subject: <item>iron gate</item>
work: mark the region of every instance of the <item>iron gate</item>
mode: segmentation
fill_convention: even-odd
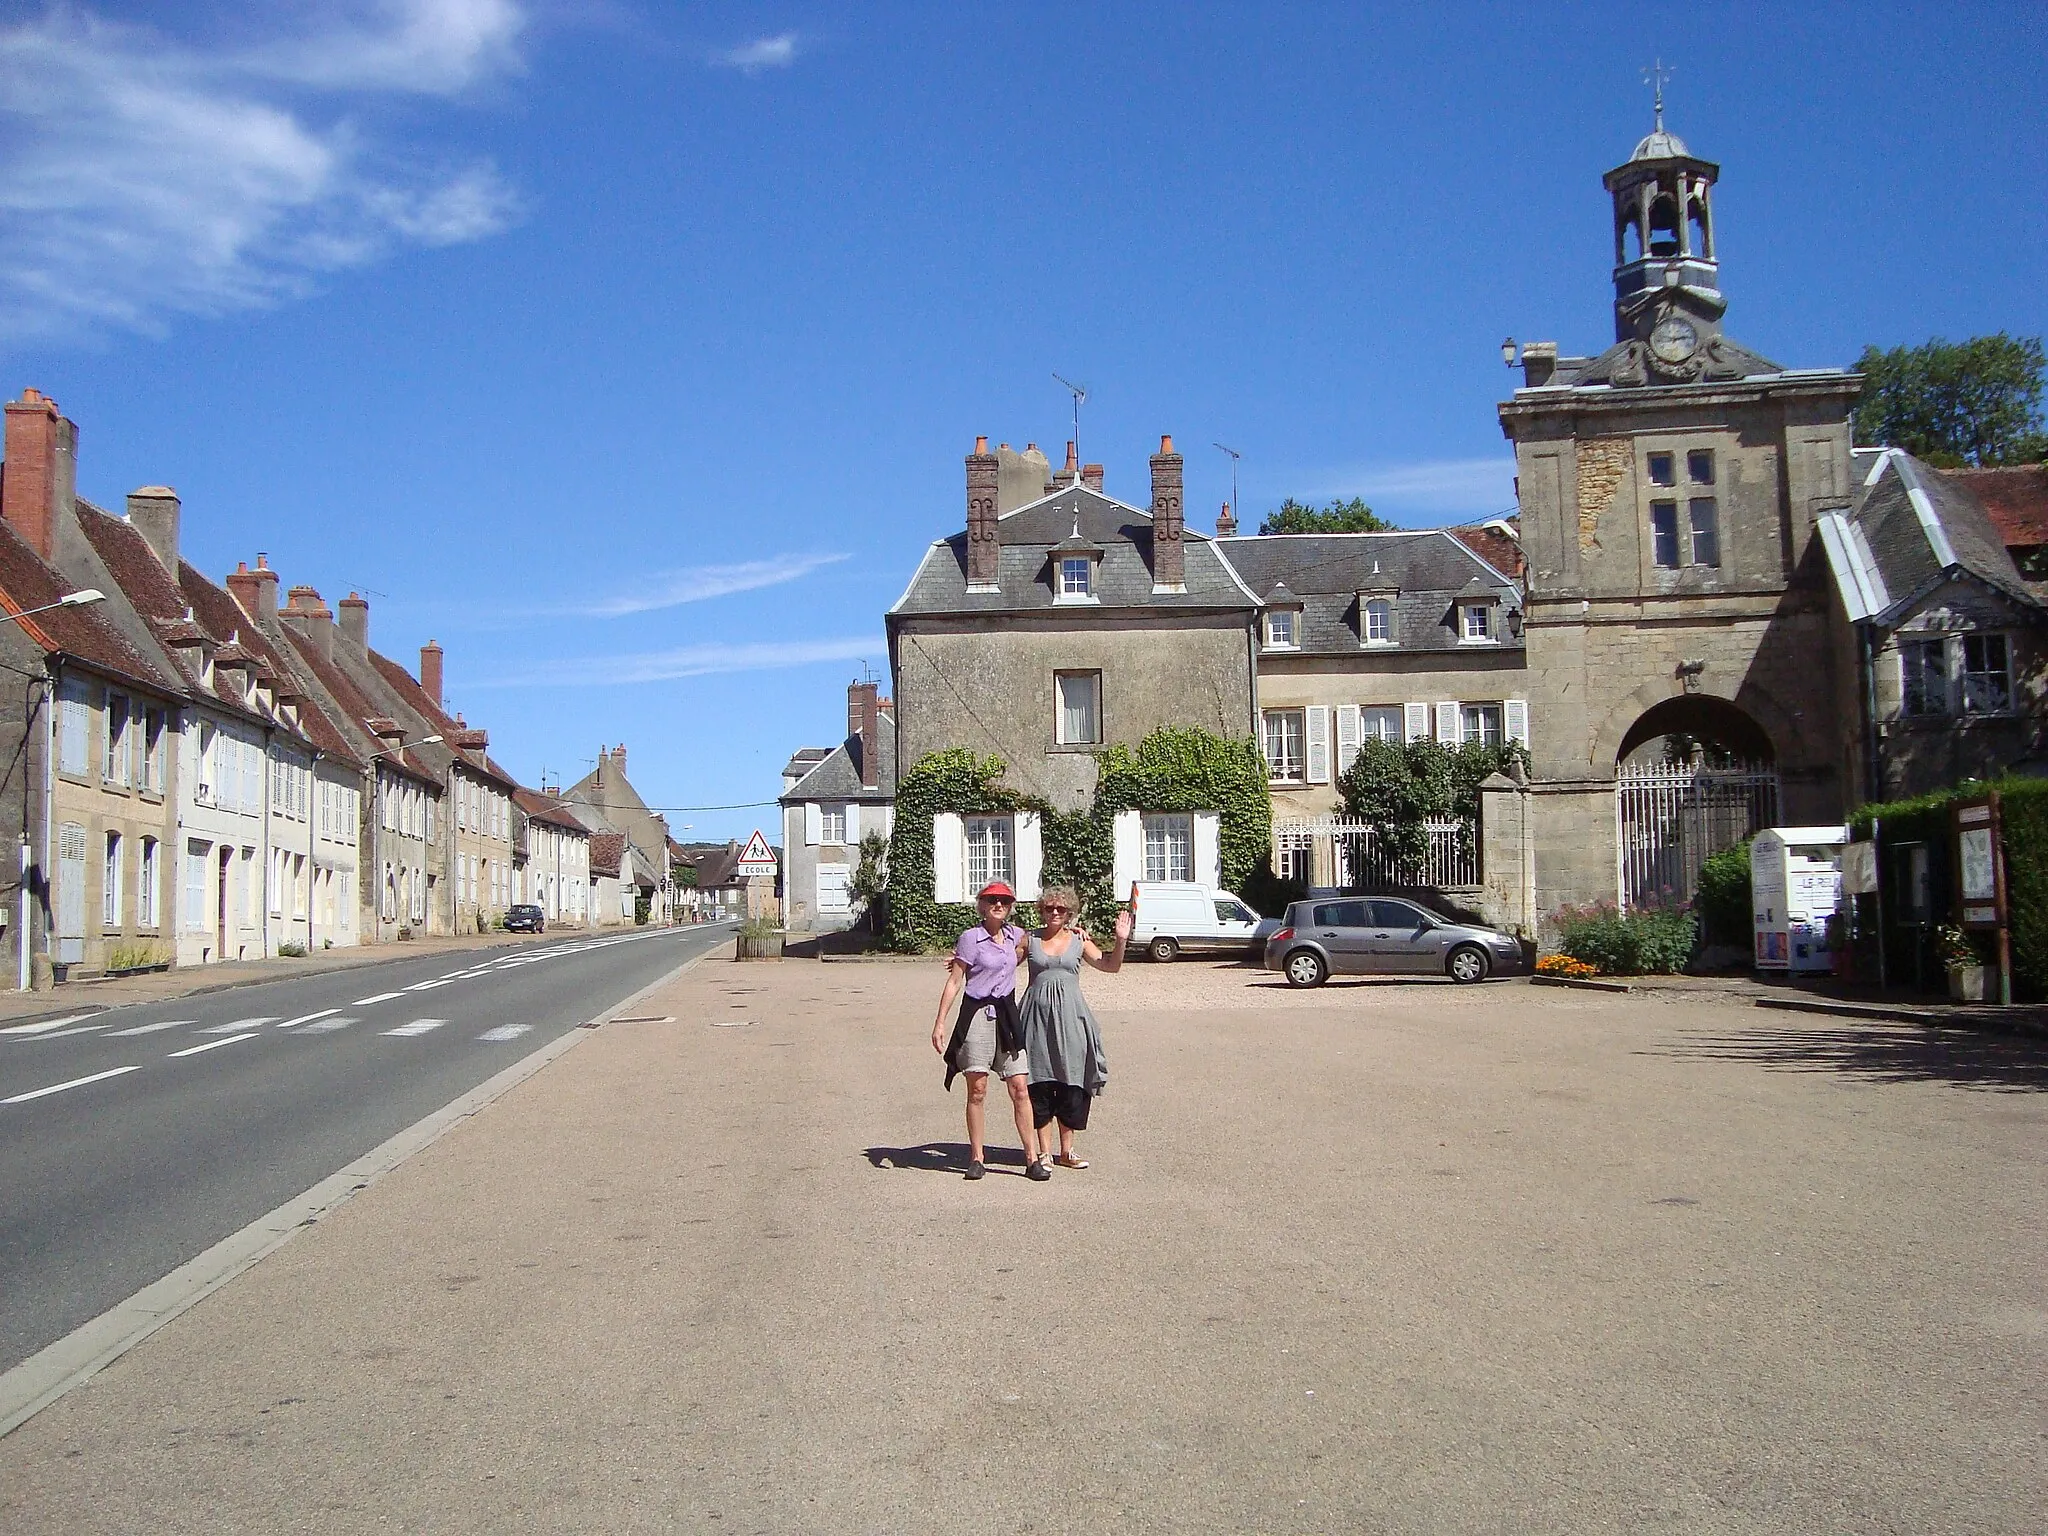
[[[1775,768],[1760,763],[1721,768],[1697,765],[1656,763],[1649,765],[1623,765],[1616,781],[1620,900],[1624,908],[1689,903],[1705,859],[1777,822],[1779,781]]]

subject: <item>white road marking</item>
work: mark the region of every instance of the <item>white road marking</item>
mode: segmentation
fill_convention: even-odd
[[[26,1102],[88,1084],[139,1070],[139,1066],[123,1066],[20,1094],[0,1100],[0,1105],[10,1105]]]
[[[479,1042],[501,1043],[517,1039],[532,1029],[531,1024],[507,1024],[492,1028],[478,1037]]]
[[[107,1038],[115,1038],[139,1036],[189,1025],[196,1021],[171,1019],[115,1031]]]
[[[175,1052],[168,1053],[167,1060],[196,1054],[243,1040],[257,1037],[255,1032],[226,1036]]]
[[[105,1029],[105,1024],[95,1024],[46,1033],[28,1038],[32,1041],[39,1042],[64,1038]]]
[[[305,1035],[337,1031],[345,1028],[358,1021],[352,1016],[322,1018],[315,1022],[308,1023],[298,1034]]]
[[[437,988],[448,984],[453,978],[442,978],[411,985],[403,990],[408,993]]]
[[[28,1036],[48,1032],[93,1016],[93,1012],[84,1012],[62,1017],[0,1028],[0,1035],[13,1036]]]
[[[402,992],[385,992],[357,1000],[350,1006],[366,1006],[402,997]]]
[[[339,1010],[328,1008],[282,1021],[276,1027],[280,1029],[290,1028],[328,1017]]]
[[[442,1026],[449,1021],[438,1018],[422,1018],[383,1032],[387,1036],[410,1037],[422,1035]]]
[[[218,1025],[208,1027],[199,1031],[201,1034],[220,1035],[258,1028],[275,1020],[276,1016],[253,1016]]]
[[[438,979],[443,981],[455,979],[469,974],[468,968],[451,973],[447,973]]]

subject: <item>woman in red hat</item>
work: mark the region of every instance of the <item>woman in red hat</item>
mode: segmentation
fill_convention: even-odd
[[[1008,884],[996,880],[983,887],[976,898],[981,922],[961,934],[948,963],[947,975],[932,1033],[932,1047],[946,1059],[948,1092],[956,1074],[967,1078],[966,1122],[971,1156],[965,1175],[971,1181],[985,1176],[984,1129],[988,1077],[992,1072],[1006,1084],[1027,1162],[1026,1172],[1035,1182],[1050,1179],[1050,1170],[1037,1158],[1022,1027],[1017,1012],[1015,977],[1023,931],[1009,922],[1016,899]],[[957,998],[960,1006],[948,1039],[946,1022]]]

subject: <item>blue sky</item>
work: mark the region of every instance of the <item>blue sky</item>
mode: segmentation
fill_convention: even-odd
[[[81,425],[81,490],[111,508],[140,483],[171,482],[184,498],[187,555],[217,576],[264,549],[287,583],[371,590],[373,641],[401,659],[440,639],[452,698],[520,776],[573,778],[614,741],[649,800],[678,807],[770,799],[792,748],[837,739],[848,679],[886,665],[880,623],[926,544],[964,520],[962,457],[977,434],[1061,453],[1069,411],[1054,370],[1090,386],[1081,439],[1116,495],[1145,500],[1145,454],[1169,431],[1187,455],[1188,507],[1203,527],[1230,488],[1219,440],[1241,450],[1244,508],[1357,493],[1405,524],[1481,519],[1512,505],[1512,467],[1494,419],[1503,335],[1595,350],[1608,338],[1605,171],[1649,128],[1643,65],[1672,64],[1668,124],[1724,170],[1715,210],[1733,335],[1790,366],[1849,363],[1861,347],[1999,330],[2041,335],[2048,218],[2041,8],[1653,6],[1246,7],[665,5],[646,0],[359,0],[0,7],[0,385],[43,388]],[[704,837],[774,826],[769,810],[672,815]]]

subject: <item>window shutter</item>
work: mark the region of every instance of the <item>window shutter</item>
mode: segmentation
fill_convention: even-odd
[[[1428,738],[1430,734],[1430,706],[1425,702],[1408,702],[1404,706],[1403,740],[1407,742]]]
[[[845,838],[847,846],[858,848],[862,834],[860,823],[860,807],[857,803],[849,802],[845,808]]]
[[[1307,783],[1319,784],[1330,782],[1329,708],[1325,706],[1311,706],[1306,709],[1305,776]]]
[[[1195,881],[1214,889],[1221,888],[1220,867],[1220,814],[1215,812],[1200,811],[1193,813],[1193,872]]]
[[[1117,812],[1113,822],[1112,898],[1122,900],[1128,895],[1132,884],[1143,877],[1143,836],[1141,811],[1133,810]]]
[[[804,839],[807,846],[818,846],[822,841],[822,806],[817,802],[805,802],[803,807],[804,815]]]
[[[1352,764],[1360,750],[1360,709],[1354,704],[1345,704],[1336,707],[1337,775],[1341,776]],[[1204,882],[1213,885],[1215,881]]]
[[[934,876],[933,899],[940,903],[957,903],[966,900],[964,889],[965,861],[963,817],[954,813],[942,813],[934,817],[933,832],[933,870]]]
[[[1529,743],[1529,718],[1527,701],[1519,699],[1506,699],[1503,706],[1504,735],[1508,741],[1527,747]]]
[[[1017,814],[1014,827],[1015,867],[1015,892],[1020,901],[1036,900],[1041,893],[1043,860],[1042,835],[1039,817],[1036,812],[1026,811]]]
[[[1435,706],[1437,741],[1454,746],[1459,743],[1461,734],[1460,707],[1456,701],[1441,701]]]

